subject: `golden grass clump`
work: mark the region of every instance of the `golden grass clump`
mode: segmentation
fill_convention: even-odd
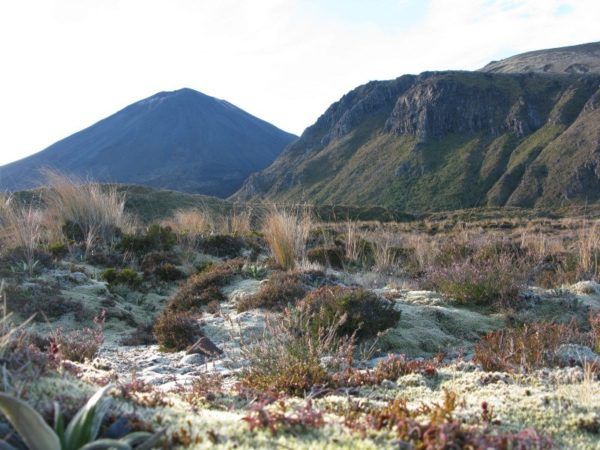
[[[264,235],[271,252],[277,263],[283,270],[291,270],[295,268],[297,262],[303,259],[305,255],[305,246],[312,223],[310,216],[307,212],[303,212],[284,210],[273,208],[267,215],[264,221],[263,228]]]
[[[0,200],[0,240],[3,249],[9,249],[20,248],[24,250],[27,259],[33,259],[35,251],[42,242],[44,235],[43,223],[44,221],[44,212],[31,206],[19,205],[12,196]]]
[[[66,176],[54,171],[46,171],[48,182],[48,188],[44,199],[50,215],[54,217],[58,226],[68,224],[76,230],[88,244],[99,238],[106,242],[111,242],[115,236],[117,230],[127,231],[133,229],[133,220],[125,211],[125,195],[119,193],[116,186],[102,186],[96,183],[85,183],[75,178]]]

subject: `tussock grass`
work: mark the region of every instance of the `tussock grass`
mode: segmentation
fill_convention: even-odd
[[[30,271],[33,269],[34,265],[36,251],[44,239],[44,212],[31,206],[19,205],[11,196],[0,200],[0,237],[1,249],[7,250],[19,248],[23,250],[25,258],[25,262]]]
[[[311,216],[306,212],[293,211],[274,208],[266,215],[263,225],[263,232],[272,255],[279,266],[285,270],[291,270],[295,268],[298,261],[304,260],[305,255],[306,243],[312,224]]]
[[[88,246],[98,238],[108,243],[114,240],[119,231],[130,231],[134,225],[132,217],[125,213],[125,196],[119,193],[115,186],[102,186],[96,183],[85,183],[75,178],[64,175],[54,171],[45,171],[48,182],[48,188],[44,199],[48,209],[48,213],[55,219],[57,225],[71,227],[72,232],[79,235]]]

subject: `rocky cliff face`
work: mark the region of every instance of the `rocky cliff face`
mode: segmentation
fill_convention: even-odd
[[[307,201],[325,203],[365,203],[413,210],[446,209],[490,205],[551,205],[573,202],[597,201],[600,189],[599,165],[600,118],[597,113],[600,84],[600,74],[566,74],[455,72],[437,72],[403,77],[390,81],[372,82],[353,90],[332,106],[267,169],[250,177],[234,198],[240,200],[260,197],[281,201]]]

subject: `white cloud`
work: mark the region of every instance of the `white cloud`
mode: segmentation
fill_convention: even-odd
[[[599,40],[600,2],[593,0],[431,0],[424,20],[396,31],[372,22],[350,22],[322,13],[306,0],[38,0],[22,0],[0,4],[0,83],[4,90],[0,107],[0,164],[33,152],[112,113],[119,108],[161,90],[169,90],[187,86],[227,100],[287,130],[299,133],[314,121],[326,107],[350,89],[369,80],[389,78],[425,70],[478,68],[493,58],[522,51]],[[368,8],[377,7],[377,1],[368,1]]]

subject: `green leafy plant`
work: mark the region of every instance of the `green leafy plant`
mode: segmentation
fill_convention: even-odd
[[[0,409],[31,450],[101,450],[105,449],[128,450],[132,449],[141,450],[148,450],[154,447],[163,435],[162,430],[154,434],[146,432],[133,432],[120,439],[98,439],[101,424],[110,402],[105,396],[106,392],[113,386],[109,385],[96,392],[66,426],[59,404],[55,404],[55,418],[54,428],[50,427],[36,410],[22,400],[0,392]],[[8,444],[3,443],[4,448],[11,448]]]

